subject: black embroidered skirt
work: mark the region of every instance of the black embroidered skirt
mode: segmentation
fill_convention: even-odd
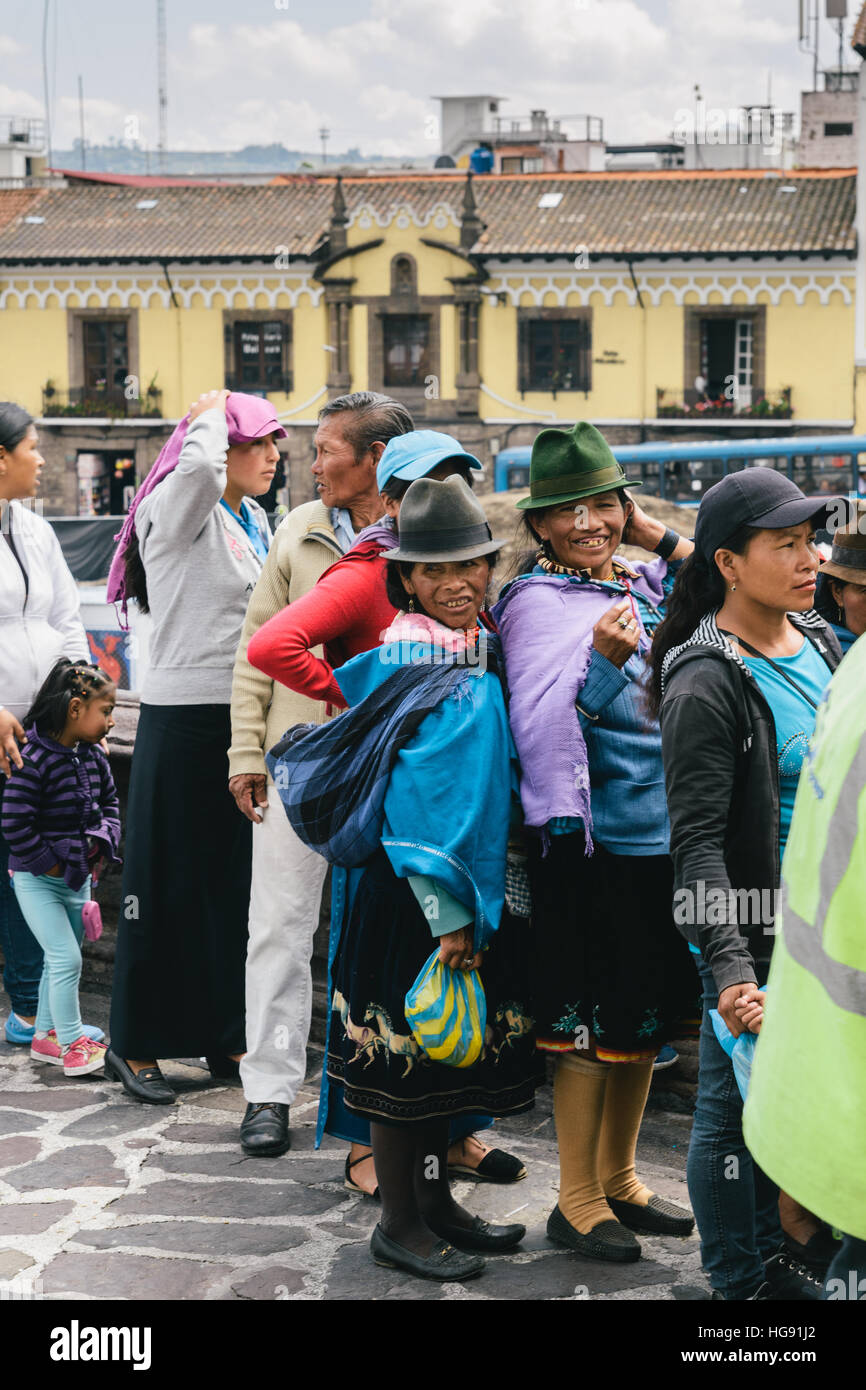
[[[333,972],[334,987],[326,1066],[330,1082],[343,1086],[345,1106],[379,1123],[414,1122],[472,1112],[506,1116],[532,1107],[535,1087],[545,1079],[537,1054],[526,1003],[528,924],[506,914],[480,969],[487,1003],[488,1029],[483,1055],[473,1067],[459,1068],[431,1061],[416,1044],[404,1012],[405,996],[437,943],[407,881],[396,876],[383,850],[372,858],[358,886],[352,912],[340,942]]]
[[[142,1059],[242,1053],[245,1045],[244,989],[251,868],[251,825],[239,811],[228,789],[228,748],[231,737],[229,705],[158,706],[141,703],[131,774],[123,868],[123,909],[119,920],[111,1011],[111,1045],[120,1057]]]
[[[687,945],[673,921],[673,869],[669,856],[625,856],[612,854],[596,843],[592,856],[585,856],[583,832],[551,836],[548,854],[542,857],[540,836],[529,838],[528,868],[532,893],[532,975],[531,1006],[536,1019],[538,1046],[549,1052],[573,1048],[578,1030],[585,1029],[605,1053],[653,1052],[668,1040],[692,1032],[701,1010],[695,971]]]

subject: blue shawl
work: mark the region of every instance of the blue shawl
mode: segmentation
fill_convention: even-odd
[[[516,785],[515,757],[500,679],[499,641],[495,635],[482,630],[484,660],[469,668],[430,646],[426,660],[417,643],[392,642],[351,659],[334,674],[351,709],[326,725],[296,727],[265,758],[290,821],[302,840],[334,863],[359,866],[382,844],[399,878],[422,873],[433,877],[475,914],[475,947],[480,950],[498,928],[503,905],[506,855],[512,785]]]

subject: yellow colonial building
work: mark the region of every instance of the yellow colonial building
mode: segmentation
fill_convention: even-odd
[[[43,489],[49,514],[120,514],[173,425],[202,390],[217,386],[268,393],[289,431],[287,480],[278,477],[274,500],[296,504],[312,495],[310,466],[317,409],[331,396],[362,388],[385,391],[406,401],[418,423],[454,432],[486,461],[510,445],[528,443],[543,424],[592,419],[614,443],[866,431],[866,400],[855,409],[856,177],[852,170],[735,171],[463,176],[460,172],[343,178],[288,176],[263,187],[77,175],[52,188],[0,190],[0,393],[37,416],[48,466]]]

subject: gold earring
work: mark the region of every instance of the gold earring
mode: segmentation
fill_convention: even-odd
[[[733,584],[729,587],[731,587],[731,592],[734,592],[736,589],[736,584]]]
[[[410,596],[408,610],[411,614],[415,612],[415,603],[414,596]]]

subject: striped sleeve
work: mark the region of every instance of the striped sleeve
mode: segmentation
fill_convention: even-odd
[[[31,874],[38,875],[46,873],[57,861],[57,854],[43,837],[37,826],[40,802],[41,780],[39,769],[31,760],[25,758],[22,767],[16,770],[7,783],[3,798],[2,813],[2,830],[10,849],[10,857],[14,856]]]
[[[100,797],[101,825],[95,830],[89,829],[87,833],[108,843],[112,855],[116,854],[120,840],[121,829],[119,799],[108,759],[100,748],[95,748],[100,778]]]

